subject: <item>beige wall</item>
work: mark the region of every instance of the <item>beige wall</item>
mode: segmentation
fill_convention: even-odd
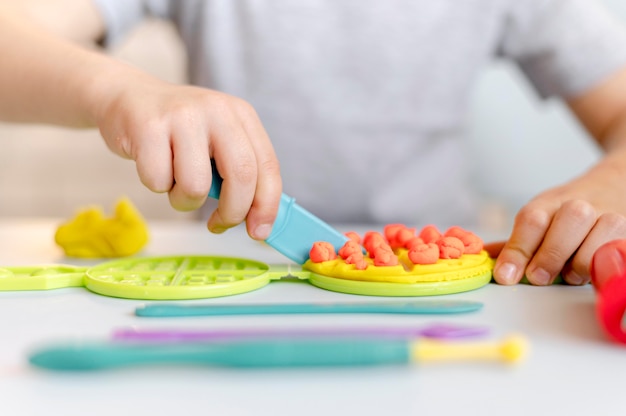
[[[109,213],[119,196],[128,196],[148,219],[190,219],[191,214],[177,212],[171,208],[166,195],[154,194],[143,187],[136,174],[134,162],[120,158],[109,151],[96,130],[75,130],[44,126],[28,126],[0,123],[0,216],[40,216],[67,217],[83,206],[102,205]],[[184,82],[184,50],[170,25],[156,21],[148,21],[132,34],[128,41],[112,53],[170,81]]]

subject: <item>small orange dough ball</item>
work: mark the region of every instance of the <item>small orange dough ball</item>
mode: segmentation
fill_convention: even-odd
[[[466,254],[478,254],[482,251],[484,244],[481,238],[474,234],[468,233],[462,241],[465,247],[464,252]]]
[[[476,235],[469,231],[465,230],[458,226],[454,226],[447,230],[444,234],[444,236],[448,237],[455,237],[462,241],[464,245],[464,254],[478,254],[482,251],[483,247],[483,241]]]
[[[402,224],[389,224],[384,226],[383,231],[384,236],[387,240],[389,242],[395,240],[397,233],[402,229],[407,228]]]
[[[419,235],[419,236],[424,242],[425,243],[437,242],[442,236],[439,230],[433,225],[426,225],[421,231]]]
[[[395,266],[399,264],[398,258],[389,247],[380,246],[375,249],[373,258],[375,266]]]
[[[358,233],[351,231],[345,233],[345,236],[349,238],[349,240],[356,242],[358,244],[360,244],[361,240],[361,238]]]
[[[415,229],[414,229],[405,228],[398,231],[395,237],[395,241],[396,241],[398,247],[404,247],[407,242],[416,237],[415,234]]]
[[[409,259],[415,264],[433,264],[437,262],[439,258],[439,246],[434,243],[423,243],[414,245],[409,251],[408,254]]]
[[[393,249],[403,247],[406,242],[415,236],[415,229],[409,228],[402,224],[391,224],[384,227],[384,234],[389,244]]]
[[[466,235],[466,234],[470,232],[458,226],[453,226],[444,232],[443,236],[450,237],[456,237],[462,240],[462,237]]]
[[[356,242],[352,240],[350,240],[345,243],[340,249],[338,253],[341,258],[345,260],[353,254],[358,253],[362,255],[362,247]]]
[[[455,259],[459,258],[463,255],[464,251],[464,246],[463,242],[459,239],[455,237],[443,237],[435,243],[439,246],[440,258],[445,259]]]
[[[364,255],[360,252],[357,252],[353,253],[344,260],[348,264],[353,264],[357,270],[363,270],[367,269],[367,263],[364,258]]]
[[[363,241],[363,245],[370,254],[374,252],[376,248],[382,245],[388,246],[388,245],[383,235],[377,232],[370,231],[365,234]]]
[[[319,241],[314,243],[309,253],[310,259],[313,263],[320,263],[326,261],[333,260],[337,258],[333,245],[328,242],[324,241]]]
[[[409,240],[405,242],[404,247],[409,250],[418,245],[420,245],[425,244],[423,240],[421,238],[417,237],[414,237]]]

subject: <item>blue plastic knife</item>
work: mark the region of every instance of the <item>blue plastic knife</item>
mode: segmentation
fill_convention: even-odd
[[[264,241],[279,252],[298,264],[304,264],[309,258],[309,252],[313,244],[318,241],[326,241],[333,245],[337,250],[343,246],[348,239],[347,237],[297,204],[294,198],[282,193],[277,216],[270,236]],[[216,199],[220,197],[222,179],[213,161],[212,165],[213,177],[211,188],[208,196]]]

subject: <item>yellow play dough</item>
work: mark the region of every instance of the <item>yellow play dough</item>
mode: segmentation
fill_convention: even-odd
[[[434,282],[449,281],[469,278],[489,273],[493,270],[494,261],[484,250],[477,254],[464,254],[460,259],[440,259],[434,264],[421,265],[412,263],[408,258],[408,253],[406,249],[400,249],[396,251],[400,264],[396,266],[374,266],[372,258],[365,256],[368,266],[366,270],[357,270],[353,264],[348,264],[340,258],[319,263],[315,263],[309,260],[305,263],[304,268],[318,274],[336,278],[359,281],[405,283]]]
[[[130,256],[140,251],[147,243],[149,239],[148,227],[141,214],[127,198],[122,198],[116,205],[114,215],[107,218],[99,207],[93,207],[80,211],[74,218],[59,226],[55,234],[55,241],[64,251],[67,256],[85,258],[106,258]]]

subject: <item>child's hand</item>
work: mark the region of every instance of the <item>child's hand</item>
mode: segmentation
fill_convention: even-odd
[[[168,192],[171,205],[176,209],[186,211],[198,208],[205,202],[211,185],[211,157],[215,160],[223,181],[218,207],[208,221],[208,228],[213,232],[220,233],[246,220],[248,232],[252,238],[263,239],[268,237],[277,212],[282,188],[278,162],[270,141],[254,109],[245,101],[222,93],[197,87],[171,85],[138,72],[124,82],[118,84],[104,83],[95,87],[98,103],[95,107],[95,120],[109,148],[118,155],[135,161],[139,177],[145,186],[155,192]]]
[[[611,154],[586,174],[567,184],[550,190],[539,195],[522,208],[517,215],[511,236],[502,249],[497,259],[494,271],[495,280],[502,284],[516,284],[525,274],[531,284],[548,285],[560,272],[567,283],[577,285],[588,283],[590,279],[590,266],[593,254],[601,245],[612,240],[626,238],[626,152],[622,151]]]

